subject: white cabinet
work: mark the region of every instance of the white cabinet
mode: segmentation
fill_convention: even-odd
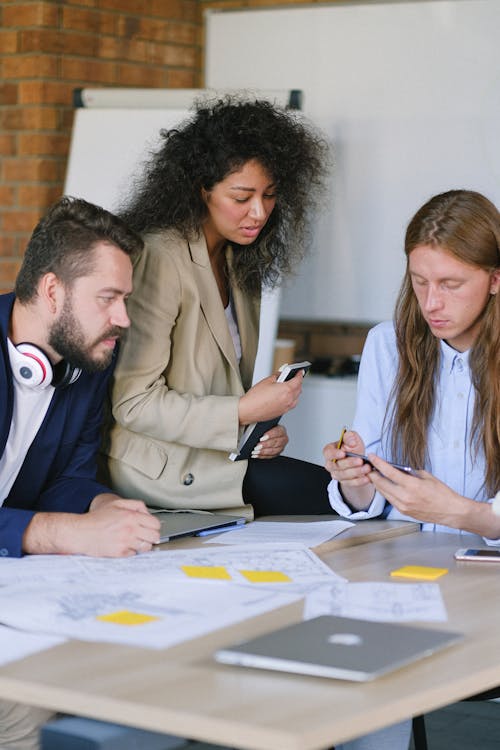
[[[281,422],[288,430],[289,442],[283,454],[316,463],[323,464],[322,449],[327,443],[337,440],[344,425],[350,426],[354,417],[357,381],[357,377],[329,377],[318,375],[308,375],[304,380],[302,393],[297,407],[282,417]]]

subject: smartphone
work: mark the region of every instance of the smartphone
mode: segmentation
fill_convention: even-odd
[[[463,549],[459,549],[455,552],[454,556],[456,560],[473,561],[500,562],[500,549],[494,548],[465,548]]]
[[[400,465],[392,462],[387,462],[391,464],[390,465],[399,470],[409,474],[416,475],[416,473],[411,467],[407,466]],[[364,462],[375,468],[366,455],[355,453],[356,452],[345,451],[346,456],[351,457],[355,457],[363,459]]]
[[[305,376],[311,366],[311,362],[308,361],[298,362],[298,363],[282,365],[279,369],[279,374],[276,382],[284,382],[293,378],[298,371],[301,370],[303,371],[303,375]]]
[[[229,454],[229,460],[234,461],[241,460],[250,458],[253,449],[260,439],[262,435],[274,426],[278,424],[281,417],[277,417],[272,419],[251,424],[246,429],[241,438],[238,448],[238,452],[233,452]],[[284,382],[291,379],[299,371],[302,369],[304,376],[312,365],[309,361],[298,362],[298,363],[282,365],[279,369],[279,374],[276,382]]]

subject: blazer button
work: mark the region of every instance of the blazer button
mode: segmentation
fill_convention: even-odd
[[[194,476],[192,473],[188,473],[183,476],[182,481],[183,485],[187,486],[191,485],[194,481]]]

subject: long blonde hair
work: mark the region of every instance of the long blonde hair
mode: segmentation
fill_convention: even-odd
[[[490,272],[500,267],[500,213],[490,201],[476,191],[454,190],[433,197],[415,215],[408,226],[405,239],[407,266],[395,309],[395,324],[399,363],[393,393],[391,449],[394,456],[402,462],[421,467],[426,463],[427,434],[435,406],[437,373],[440,355],[439,341],[432,333],[422,314],[412,287],[408,266],[410,251],[421,245],[435,246],[446,250],[462,261]],[[491,294],[483,311],[479,332],[469,355],[472,382],[475,389],[475,405],[472,425],[471,450],[482,445],[486,459],[485,489],[492,495],[500,489],[500,295]]]

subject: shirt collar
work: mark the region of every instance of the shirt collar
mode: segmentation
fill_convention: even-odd
[[[449,374],[456,368],[459,362],[461,363],[461,369],[468,367],[470,350],[466,350],[465,352],[460,352],[454,349],[445,342],[446,341],[440,340],[441,356],[442,369]]]

